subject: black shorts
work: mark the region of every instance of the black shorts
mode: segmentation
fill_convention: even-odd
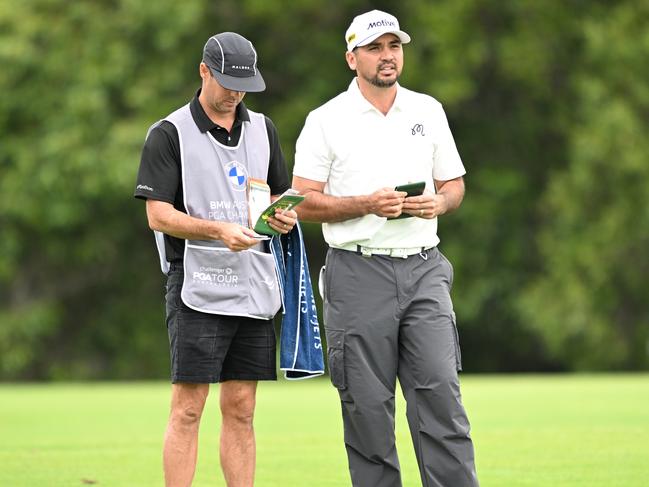
[[[167,277],[166,298],[166,320],[170,344],[171,362],[171,379],[173,383],[181,382],[192,383],[213,383],[231,380],[276,380],[276,338],[272,320],[263,320],[237,316],[213,315],[192,310],[183,303],[180,295],[183,281],[183,265],[173,265]]]

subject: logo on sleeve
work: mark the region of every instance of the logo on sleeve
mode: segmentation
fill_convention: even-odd
[[[138,184],[140,185],[137,185],[136,189],[141,190],[152,192],[153,192],[153,188],[150,187],[146,185]]]

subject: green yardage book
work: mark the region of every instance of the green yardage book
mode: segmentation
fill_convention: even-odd
[[[267,220],[270,216],[274,216],[277,208],[283,211],[290,210],[302,202],[306,198],[295,190],[290,189],[285,192],[265,209],[261,213],[257,219],[253,228],[256,233],[267,235],[279,235],[279,233],[270,227]]]

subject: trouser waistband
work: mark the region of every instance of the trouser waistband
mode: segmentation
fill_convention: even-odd
[[[386,248],[368,247],[355,244],[346,244],[341,246],[330,246],[333,248],[355,252],[366,257],[370,257],[373,255],[383,255],[392,257],[405,258],[417,254],[421,254],[435,247],[434,245],[426,246],[402,248]]]

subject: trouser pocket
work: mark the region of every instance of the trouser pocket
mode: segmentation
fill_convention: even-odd
[[[344,360],[344,330],[326,329],[327,344],[328,352],[328,362],[330,378],[332,383],[337,389],[342,390],[346,388]]]
[[[453,329],[454,342],[455,346],[456,364],[456,369],[458,372],[462,370],[462,365],[461,352],[459,340],[459,334],[456,321],[456,315],[454,311],[451,314]]]

